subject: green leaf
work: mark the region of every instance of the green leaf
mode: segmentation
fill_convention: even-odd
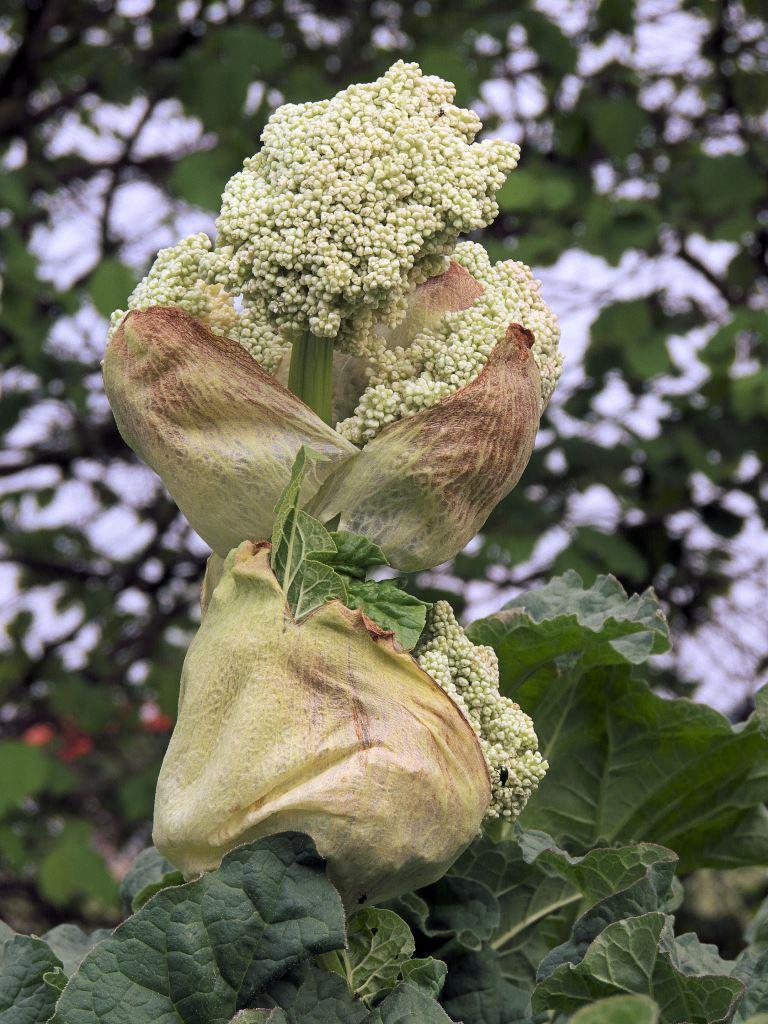
[[[493,645],[499,656],[502,692],[514,698],[534,721],[542,752],[551,766],[519,821],[526,828],[543,830],[572,853],[582,853],[598,845],[647,841],[671,848],[679,855],[683,872],[699,866],[726,867],[767,862],[768,856],[768,816],[762,805],[768,794],[768,741],[760,731],[760,712],[746,726],[735,729],[718,711],[683,700],[666,700],[655,695],[645,683],[632,677],[629,667],[667,647],[667,626],[652,592],[627,598],[617,581],[605,576],[584,591],[576,574],[569,574],[516,600],[499,614],[473,624],[467,631],[473,642]]]
[[[669,849],[649,844],[592,849],[584,857],[571,857],[543,832],[521,832],[517,839],[495,842],[487,837],[477,840],[452,868],[450,874],[486,887],[497,901],[496,920],[488,937],[498,956],[498,967],[505,979],[524,990],[532,987],[539,964],[556,949],[557,961],[574,956],[581,945],[581,952],[608,922],[652,910],[667,909],[677,858]],[[457,931],[457,938],[466,944],[466,937]]]
[[[438,998],[443,988],[447,972],[446,964],[440,960],[430,957],[425,958],[413,958],[402,963],[401,972],[403,980],[414,985],[427,995]]]
[[[0,1020],[5,1024],[42,1024],[50,1018],[58,997],[58,991],[44,980],[45,975],[61,969],[61,962],[43,939],[22,935],[17,935],[4,941],[0,946]]]
[[[305,964],[298,968],[291,970],[269,987],[266,1000],[283,1010],[288,1024],[359,1024],[367,1019],[367,1008],[351,995],[345,982],[338,974],[322,968],[315,964]],[[264,997],[259,997],[259,1002],[263,1001]]]
[[[337,531],[330,534],[336,550],[323,556],[323,561],[340,573],[351,578],[363,581],[371,568],[389,565],[386,556],[380,547],[361,535],[345,531]]]
[[[0,743],[0,776],[3,780],[3,784],[0,788],[0,816],[18,806],[23,799],[34,796],[46,787],[49,777],[49,768],[50,764],[48,756],[41,748],[27,745],[22,742],[9,740]]]
[[[366,582],[351,581],[347,585],[348,607],[359,608],[380,626],[394,632],[397,640],[405,650],[411,650],[416,644],[424,628],[429,604],[400,589],[394,581],[386,580],[379,582],[372,581]]]
[[[753,718],[745,727],[735,728],[715,710],[683,700],[669,700],[656,696],[644,682],[632,678],[627,668],[593,669],[583,677],[539,672],[515,692],[515,698],[534,720],[542,751],[551,767],[520,818],[522,826],[546,831],[568,850],[583,851],[602,843],[632,842],[643,839],[671,848],[679,855],[683,872],[705,866],[722,868],[765,863],[768,858],[768,816],[762,804],[768,797],[768,743]]]
[[[562,964],[539,982],[533,994],[532,1005],[535,1012],[551,1011],[570,1012],[601,998],[621,994],[643,994],[655,999],[660,1004],[662,1024],[688,1024],[693,1021],[703,1024],[717,1024],[729,1021],[744,991],[741,983],[725,976],[685,974],[678,970],[669,951],[665,930],[667,922],[664,914],[651,913],[610,924],[590,945],[582,961],[577,964]]]
[[[289,1024],[412,1024],[450,1024],[449,1018],[436,1002],[418,987],[408,982],[402,982],[374,1009],[370,1010],[359,1000],[354,998],[339,975],[313,964],[305,964],[300,968],[290,971],[268,989],[269,1000],[284,1011]]]
[[[231,1020],[230,1024],[288,1024],[288,1019],[284,1012],[278,1008],[271,1009],[248,1009],[238,1012]]]
[[[750,947],[743,951],[732,966],[732,976],[743,983],[746,988],[744,999],[739,1006],[736,1020],[741,1020],[757,1013],[768,1013],[768,950]]]
[[[46,932],[43,937],[55,954],[61,960],[64,973],[69,977],[76,971],[85,955],[98,943],[112,934],[111,929],[97,929],[90,933],[86,933],[79,927],[73,924],[61,924]]]
[[[414,985],[404,981],[365,1019],[365,1024],[406,1024],[406,1022],[419,1022],[419,1024],[451,1024],[450,1018],[436,1002]]]
[[[289,605],[295,617],[301,619],[330,600],[337,599],[346,604],[347,594],[342,577],[316,557],[335,553],[336,548],[329,532],[314,518],[299,508],[300,492],[308,460],[320,458],[313,450],[302,445],[292,468],[291,479],[283,491],[276,507],[272,539],[271,566],[285,593]]]
[[[659,1018],[659,1007],[653,1000],[641,995],[634,996],[613,996],[581,1009],[571,1018],[571,1024],[658,1024]]]
[[[164,889],[86,956],[76,974],[72,977],[57,1006],[53,1024],[136,1024],[177,1021],[223,1023],[280,975],[302,959],[344,946],[344,919],[340,899],[325,876],[323,863],[309,837],[296,833],[286,833],[236,848],[224,858],[219,868],[181,886]]]
[[[179,873],[174,867],[155,847],[151,846],[141,851],[136,857],[121,883],[119,894],[124,913],[127,917],[145,903],[149,897],[161,888],[182,883],[184,877],[178,877]]]
[[[514,695],[517,686],[535,672],[559,660],[584,669],[593,665],[640,664],[651,655],[667,651],[669,644],[667,623],[658,601],[652,590],[629,597],[613,576],[600,576],[591,587],[585,589],[577,573],[569,571],[562,576],[511,601],[498,614],[473,622],[466,631],[473,643],[493,646],[499,657],[501,677],[507,692]]]
[[[52,988],[58,993],[62,992],[66,986],[67,982],[67,976],[60,967],[56,967],[54,970],[46,972],[43,976],[43,980],[45,984]]]
[[[348,938],[348,948],[340,954],[344,972],[350,992],[370,1007],[384,994],[393,989],[400,975],[401,966],[412,956],[415,948],[413,937],[406,922],[392,911],[375,908],[363,908],[355,914],[349,923]]]

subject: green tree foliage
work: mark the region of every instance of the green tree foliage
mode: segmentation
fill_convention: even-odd
[[[617,0],[578,6],[472,0],[421,0],[417,3],[167,2],[8,0],[0,17],[0,326],[2,373],[0,493],[0,579],[7,632],[0,669],[2,803],[0,807],[0,899],[17,929],[41,931],[73,916],[91,924],[115,922],[119,901],[114,880],[147,842],[155,778],[175,712],[181,661],[197,616],[197,591],[206,554],[153,476],[137,464],[118,436],[102,394],[99,366],[109,311],[121,304],[157,249],[191,230],[209,229],[223,183],[255,149],[268,112],[279,102],[319,98],[382,73],[399,55],[456,82],[460,101],[477,105],[490,131],[504,130],[522,144],[523,160],[501,193],[502,216],[484,238],[496,257],[515,256],[543,269],[549,300],[571,324],[570,365],[521,486],[493,514],[481,538],[456,560],[455,576],[483,583],[495,608],[518,587],[575,568],[588,586],[609,570],[631,591],[653,585],[665,605],[679,650],[696,633],[724,687],[764,670],[767,651],[732,591],[733,578],[764,575],[766,564],[748,545],[767,517],[765,468],[768,439],[765,306],[768,239],[765,12],[756,0],[693,0],[665,17]],[[601,686],[619,686],[624,667],[597,659],[578,695],[585,721],[593,721]],[[692,712],[678,728],[692,739],[709,729],[736,765],[756,731],[736,737]],[[585,648],[587,661],[619,637],[627,651],[639,642],[608,620]],[[653,694],[638,687],[615,713],[653,715]],[[444,575],[429,574],[414,589],[430,601],[453,587]],[[578,359],[579,325],[591,325],[582,365]],[[653,835],[620,834],[617,839],[669,838],[661,822]],[[583,496],[609,495],[598,514]]]

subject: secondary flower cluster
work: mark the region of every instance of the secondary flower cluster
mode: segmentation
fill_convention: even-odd
[[[515,702],[500,693],[498,659],[492,647],[473,645],[457,621],[449,603],[439,600],[428,615],[425,629],[415,653],[420,666],[428,672],[463,711],[478,736],[489,767],[492,796],[485,818],[510,820],[518,817],[549,767],[540,754],[533,722]]]

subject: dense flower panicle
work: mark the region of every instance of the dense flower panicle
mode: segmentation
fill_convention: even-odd
[[[449,604],[439,600],[428,614],[426,627],[415,653],[417,660],[464,712],[479,738],[488,763],[491,779],[492,799],[486,819],[516,819],[546,773],[548,765],[539,752],[533,722],[514,701],[500,694],[498,661],[493,648],[473,645],[458,623]]]
[[[486,363],[491,350],[504,337],[508,325],[517,323],[531,331],[534,337],[532,352],[540,373],[543,409],[550,397],[561,372],[562,358],[558,349],[559,329],[555,317],[540,295],[540,285],[525,264],[511,260],[492,265],[484,248],[477,243],[465,242],[457,245],[451,258],[471,273],[485,290],[468,309],[445,313],[437,323],[416,335],[408,346],[386,350],[377,357],[368,387],[363,393],[353,415],[338,424],[338,431],[355,444],[366,444],[385,426],[434,405],[476,378]]]
[[[214,332],[229,337],[242,345],[266,371],[275,370],[288,344],[271,325],[261,309],[249,303],[243,303],[240,310],[235,308],[233,297],[218,284],[207,282],[207,261],[211,247],[211,240],[202,232],[183,239],[175,245],[160,250],[150,270],[130,295],[127,302],[128,309],[144,310],[153,306],[174,306],[205,321]],[[118,309],[111,315],[109,334],[111,338],[127,310]]]
[[[423,75],[418,65],[400,61],[374,83],[352,85],[329,100],[281,106],[271,117],[262,135],[262,147],[229,182],[223,196],[216,251],[211,258],[212,280],[263,305],[278,328],[309,331],[356,355],[371,355],[381,350],[381,339],[374,331],[375,323],[396,324],[404,313],[406,292],[415,284],[442,271],[459,235],[488,225],[499,214],[494,195],[518,161],[519,146],[503,139],[471,143],[482,124],[474,113],[453,105],[455,86],[439,78]]]

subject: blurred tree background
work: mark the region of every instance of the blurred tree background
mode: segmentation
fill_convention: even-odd
[[[0,612],[5,628],[0,665],[0,914],[21,931],[39,931],[66,918],[94,924],[116,919],[116,877],[149,839],[154,781],[173,721],[181,662],[197,618],[196,597],[206,553],[155,479],[121,443],[103,395],[99,367],[109,312],[123,302],[160,247],[211,225],[224,182],[257,147],[261,128],[275,105],[327,96],[351,82],[372,79],[401,56],[457,83],[459,100],[478,109],[488,129],[520,142],[524,158],[499,195],[502,215],[483,238],[496,258],[519,258],[535,267],[562,322],[567,368],[524,480],[456,563],[415,581],[425,595],[446,594],[467,614],[493,611],[520,589],[572,566],[589,582],[596,573],[612,571],[632,591],[653,585],[666,604],[677,643],[675,656],[657,665],[659,687],[680,693],[694,691],[738,716],[768,667],[765,601],[768,584],[768,330],[768,42],[765,0],[419,0],[412,2],[225,0],[6,0],[0,11],[0,236],[2,371],[0,494]]]

